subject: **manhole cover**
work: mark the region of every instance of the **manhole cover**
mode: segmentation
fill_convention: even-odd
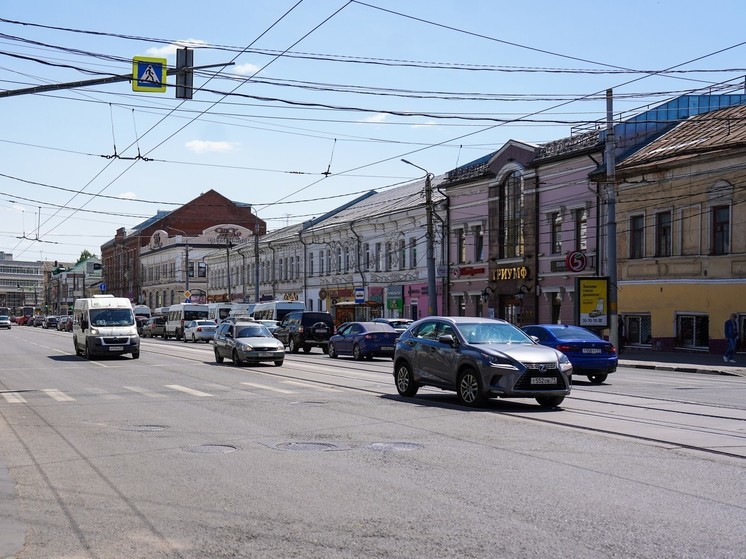
[[[145,432],[149,432],[160,431],[166,429],[166,426],[162,425],[135,425],[133,426],[125,427],[120,430],[128,431]]]
[[[315,442],[289,442],[287,443],[278,443],[273,447],[279,450],[300,451],[320,451],[337,450],[340,448],[336,445],[331,443]]]
[[[201,445],[183,448],[184,451],[194,453],[229,453],[238,450],[238,447],[232,445],[212,444],[204,444],[206,445]]]
[[[415,450],[423,448],[423,445],[415,443],[403,442],[387,442],[385,443],[373,443],[367,446],[368,449],[379,451],[408,451]]]

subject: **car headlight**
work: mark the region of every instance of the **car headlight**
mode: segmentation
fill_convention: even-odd
[[[99,334],[99,332],[97,328],[91,328],[90,332],[92,336],[93,334],[94,336]]]
[[[253,351],[253,347],[251,345],[247,344],[243,344],[239,347],[240,351],[247,352],[249,352]]]
[[[506,369],[517,370],[517,367],[511,362],[507,359],[502,357],[497,356],[488,354],[484,354],[483,356],[490,366],[493,366]]]
[[[558,360],[558,364],[561,371],[566,372],[572,369],[572,365],[570,361],[566,355],[565,354],[561,354],[561,356]]]

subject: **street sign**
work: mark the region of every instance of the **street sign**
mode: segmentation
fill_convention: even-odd
[[[133,91],[148,92],[165,92],[167,87],[166,83],[167,71],[167,59],[163,58],[137,57],[133,57],[133,64],[132,87]]]
[[[100,290],[102,293],[106,291],[107,287],[108,286],[104,283],[101,283],[100,286]]]
[[[188,290],[187,289],[184,293],[184,297],[187,299],[191,298],[191,292]]]
[[[359,288],[355,288],[354,295],[355,293],[355,303],[363,303],[365,300],[365,292],[364,288],[360,287]]]

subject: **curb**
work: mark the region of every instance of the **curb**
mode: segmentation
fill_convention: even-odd
[[[716,375],[741,377],[746,375],[742,373],[738,372],[713,369],[705,369],[687,366],[679,366],[652,364],[643,364],[619,361],[619,366],[642,369],[668,371]]]

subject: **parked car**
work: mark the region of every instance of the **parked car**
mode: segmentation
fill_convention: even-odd
[[[285,350],[283,344],[275,338],[264,325],[252,320],[231,322],[224,321],[218,326],[214,336],[214,355],[217,363],[223,363],[225,358],[231,359],[235,366],[240,366],[245,363],[255,363],[269,361],[273,362],[275,366],[281,366],[284,360]]]
[[[330,338],[328,346],[328,353],[331,358],[336,358],[341,355],[352,355],[357,361],[365,358],[371,360],[374,356],[393,358],[396,341],[400,334],[389,324],[380,322],[349,322],[340,326],[334,335]]]
[[[469,317],[433,317],[417,320],[397,341],[394,359],[394,377],[397,390],[401,396],[413,397],[423,385],[456,391],[460,403],[470,406],[480,406],[489,398],[534,398],[543,407],[553,408],[559,406],[571,389],[572,364],[564,354],[555,349],[539,345],[522,330],[503,320]]]
[[[330,313],[326,312],[302,311],[294,311],[287,314],[281,321],[278,328],[272,334],[285,345],[291,353],[298,353],[301,347],[305,353],[309,353],[313,347],[319,347],[326,353],[329,340],[335,331],[334,322]]]
[[[140,315],[136,315],[135,318],[137,330],[139,335],[142,336],[143,334],[143,329],[145,325],[149,319],[149,317],[144,316]]]
[[[535,336],[541,345],[554,348],[565,354],[573,365],[574,374],[586,375],[591,382],[595,384],[603,383],[609,374],[616,371],[618,362],[618,356],[615,348],[612,344],[586,329],[578,326],[562,324],[545,324],[522,327],[524,331],[531,336]]]
[[[59,320],[57,316],[50,315],[45,317],[42,326],[45,329],[49,329],[51,328],[56,329],[58,321]]]
[[[56,329],[59,331],[67,331],[67,327],[68,323],[71,319],[72,318],[66,315],[63,315],[58,318]]]
[[[45,316],[41,315],[37,315],[33,317],[31,324],[31,325],[35,327],[43,327],[45,319]]]
[[[184,342],[191,341],[195,343],[198,341],[204,341],[208,343],[213,340],[218,325],[216,321],[212,320],[192,320],[184,323],[184,335],[183,340]]]
[[[12,323],[9,316],[5,315],[0,315],[0,328],[4,328],[11,329]]]
[[[156,316],[148,319],[142,329],[142,337],[148,338],[161,337],[165,339],[166,318],[161,316]]]
[[[400,318],[376,318],[372,320],[375,322],[386,323],[392,326],[397,332],[402,333],[414,322],[412,319]]]

